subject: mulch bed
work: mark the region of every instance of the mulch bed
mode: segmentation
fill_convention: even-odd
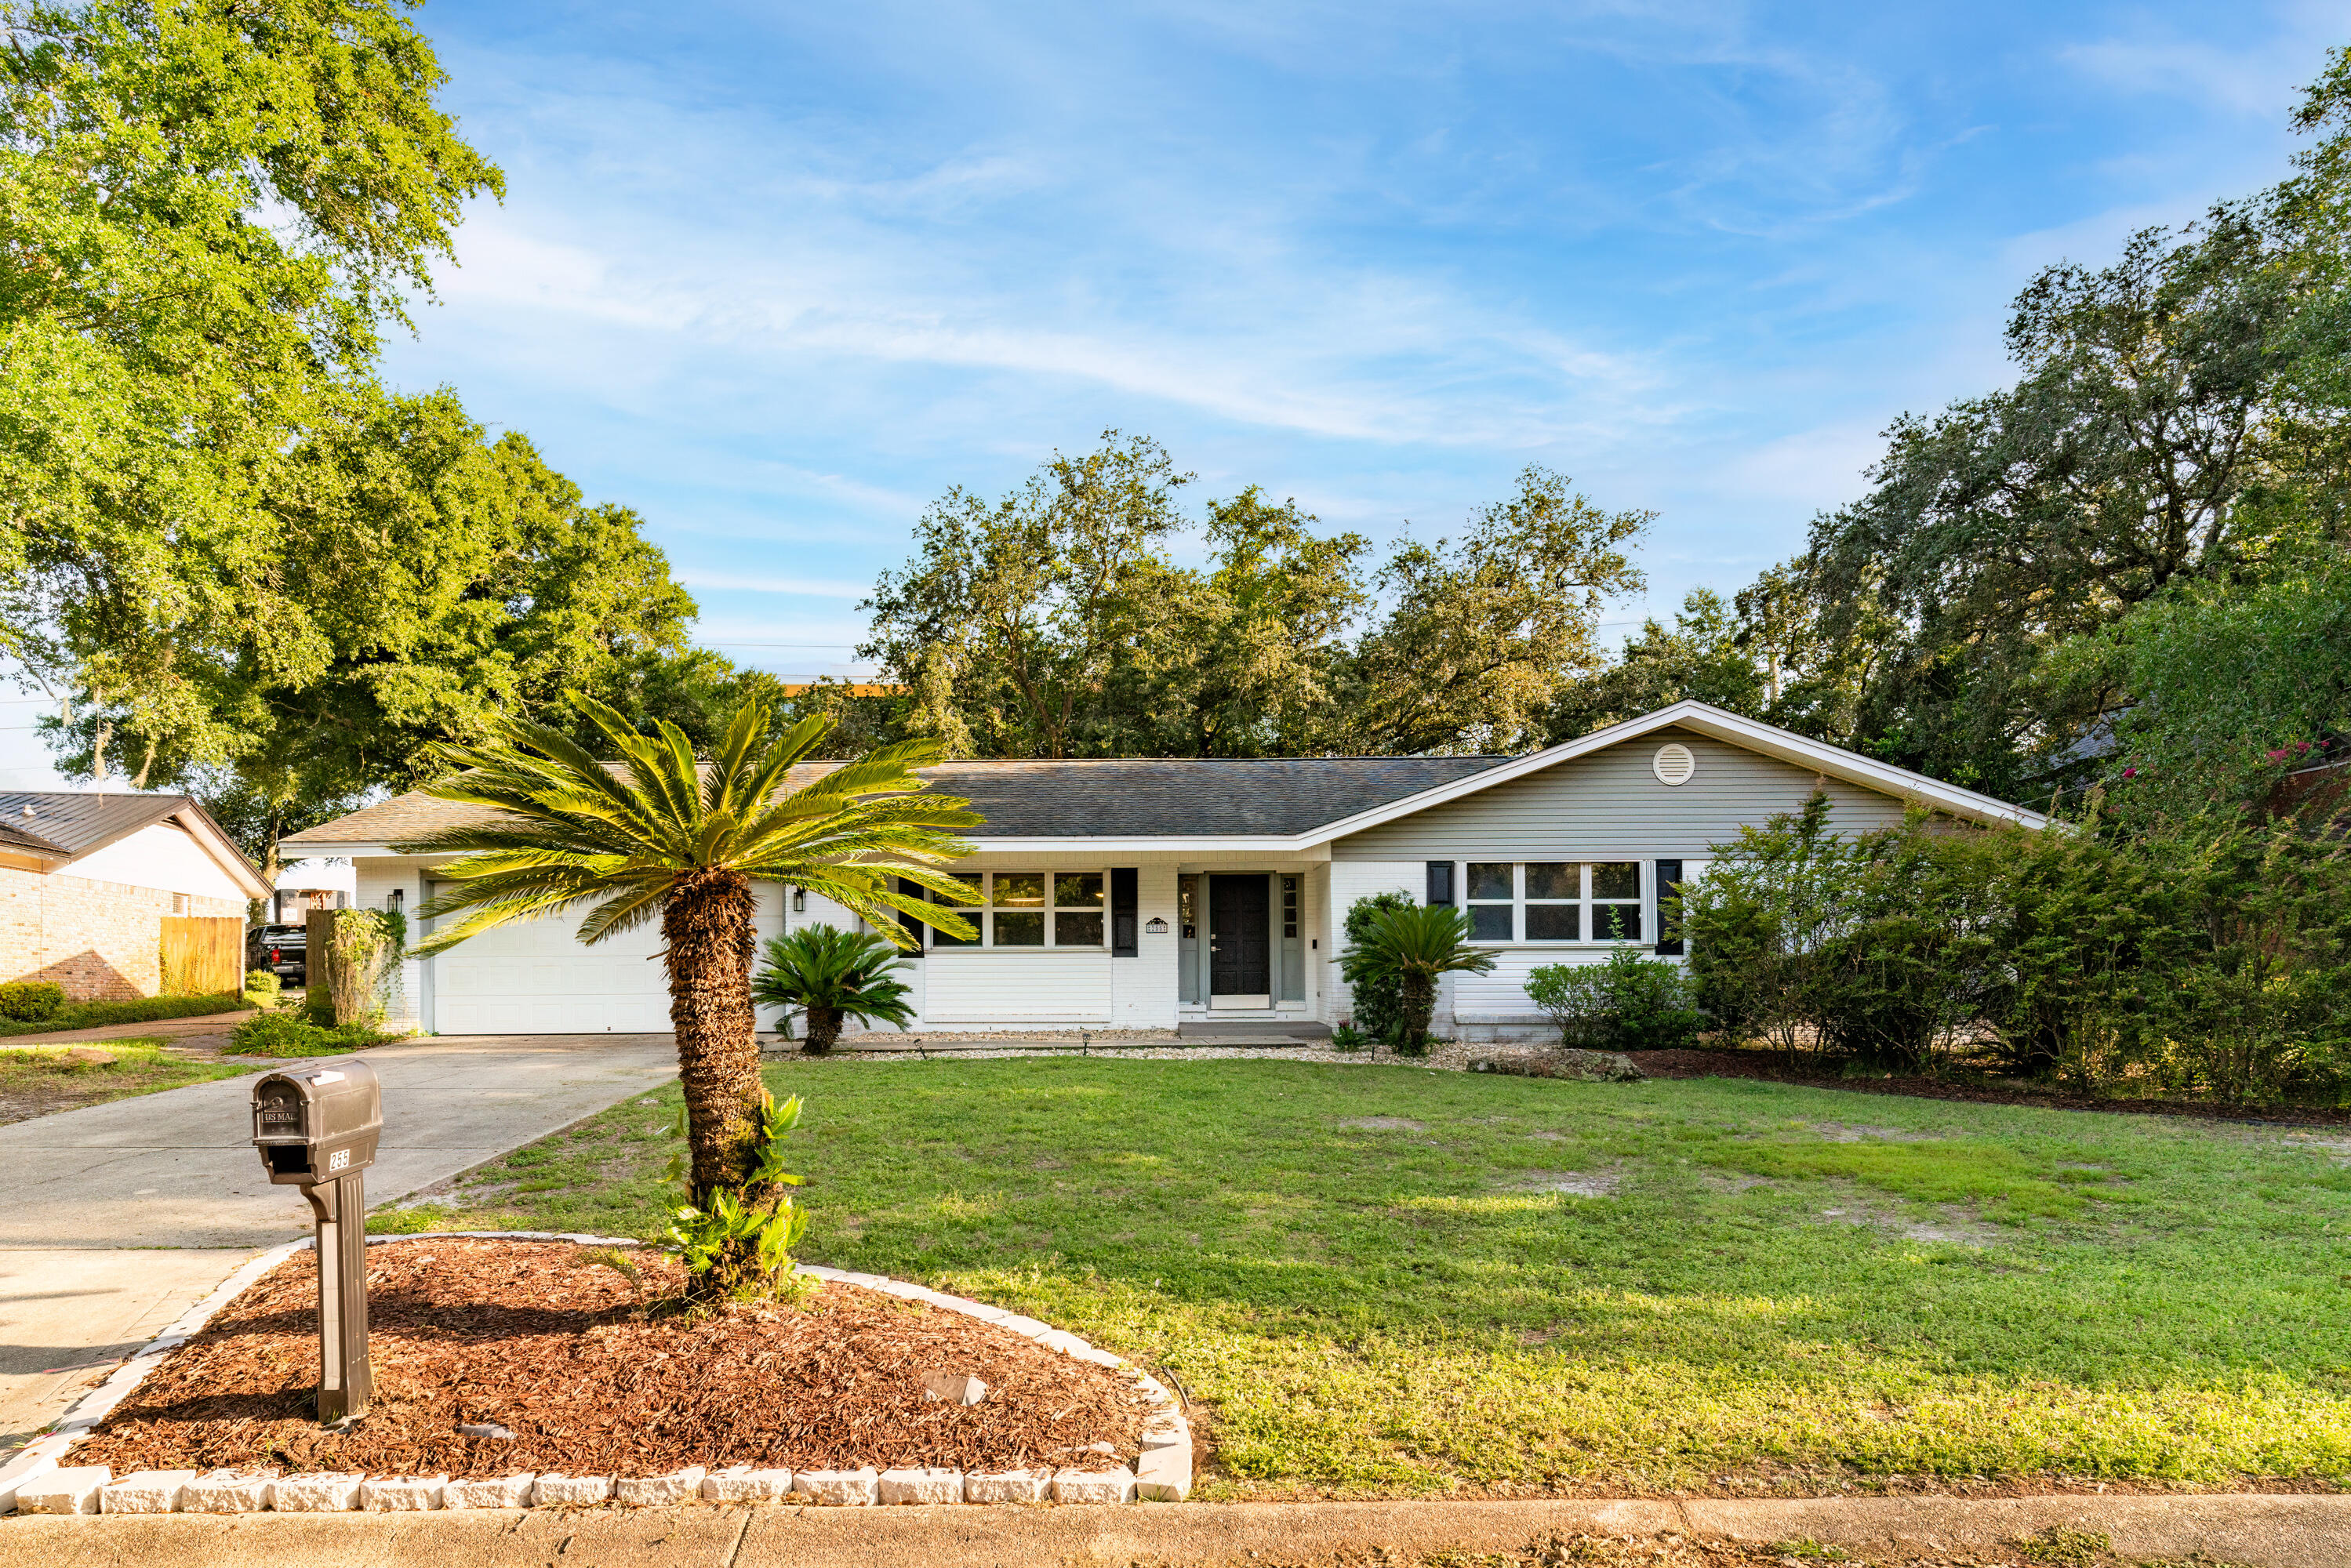
[[[1149,1402],[1123,1374],[1062,1355],[994,1323],[851,1286],[830,1282],[802,1305],[737,1305],[694,1318],[658,1307],[681,1283],[676,1263],[660,1254],[631,1254],[643,1273],[642,1287],[571,1243],[421,1239],[369,1249],[374,1406],[345,1433],[320,1428],[312,1406],[318,1366],[315,1255],[300,1252],[246,1291],[153,1372],[75,1452],[75,1463],[110,1465],[118,1474],[146,1469],[241,1468],[486,1478],[527,1471],[650,1477],[687,1466],[742,1464],[799,1469],[933,1465],[985,1471],[1042,1466],[1108,1469],[1136,1459]],[[921,1378],[931,1371],[976,1374],[989,1388],[982,1403],[963,1407],[924,1397]],[[461,1423],[505,1426],[513,1439],[460,1437]]]
[[[1972,1103],[2137,1114],[2166,1115],[2238,1122],[2307,1125],[2351,1125],[2351,1110],[2289,1105],[2245,1106],[2154,1099],[2097,1098],[2054,1092],[2043,1086],[2020,1089],[1995,1082],[1894,1074],[1848,1077],[1791,1062],[1780,1053],[1750,1050],[1633,1051],[1625,1054],[1648,1076],[1660,1079],[1745,1078],[1809,1087]]]

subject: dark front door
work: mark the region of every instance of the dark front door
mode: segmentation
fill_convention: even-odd
[[[1270,996],[1269,892],[1267,877],[1262,874],[1217,874],[1209,876],[1210,956],[1210,996]]]

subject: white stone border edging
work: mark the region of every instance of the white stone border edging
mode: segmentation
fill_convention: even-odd
[[[828,1471],[692,1467],[658,1477],[625,1478],[522,1473],[493,1479],[317,1474],[283,1477],[229,1471],[147,1471],[116,1479],[108,1466],[68,1467],[60,1462],[160,1364],[253,1283],[314,1242],[307,1238],[267,1249],[245,1264],[69,1407],[56,1426],[0,1465],[0,1512],[125,1512],[376,1511],[618,1503],[643,1506],[702,1500],[716,1503],[793,1501],[815,1505],[1180,1501],[1190,1495],[1194,1469],[1190,1426],[1176,1396],[1158,1380],[1123,1358],[1036,1319],[904,1281],[802,1263],[799,1271],[820,1280],[853,1285],[995,1323],[1064,1354],[1128,1375],[1154,1404],[1134,1470],[1028,1469],[989,1474],[941,1469]],[[585,1246],[640,1247],[635,1239],[534,1231],[444,1231],[368,1237],[369,1246],[457,1239],[566,1241]]]

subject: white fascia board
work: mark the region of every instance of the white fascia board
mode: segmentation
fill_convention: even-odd
[[[199,846],[246,890],[248,899],[267,900],[275,891],[233,842],[226,838],[202,811],[182,810],[165,819],[188,832]]]
[[[1949,813],[1977,821],[2013,821],[2034,829],[2048,824],[2045,815],[1951,785],[1696,701],[1684,701],[1318,828],[1295,841],[1324,843],[1448,802],[1660,729],[1679,727],[1848,782],[1899,797],[1918,799]]]
[[[1180,859],[1219,853],[1279,853],[1313,862],[1329,860],[1328,845],[1317,835],[1185,836],[1181,835],[1112,837],[1042,836],[969,839],[976,853],[1043,855],[1067,854],[1154,855]]]
[[[1088,837],[1084,836],[1032,836],[970,839],[976,854],[1066,855],[1156,855],[1176,858],[1218,853],[1280,853],[1312,862],[1329,860],[1328,844],[1319,831],[1304,835]],[[454,852],[402,856],[388,844],[353,844],[298,846],[317,854],[330,852],[357,860],[387,857],[440,863],[455,857]]]

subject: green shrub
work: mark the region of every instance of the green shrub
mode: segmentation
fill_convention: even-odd
[[[1374,920],[1384,911],[1415,907],[1416,902],[1406,893],[1392,891],[1360,897],[1352,904],[1344,919],[1345,946],[1340,959],[1341,975],[1352,992],[1352,1020],[1372,1044],[1395,1044],[1401,1037],[1404,1013],[1402,985],[1395,976],[1382,970],[1363,945]]]
[[[1366,1036],[1351,1023],[1343,1022],[1332,1029],[1331,1039],[1332,1048],[1337,1051],[1350,1053],[1363,1050],[1369,1042]]]
[[[256,969],[248,972],[245,978],[245,990],[246,995],[266,1006],[274,1005],[281,993],[282,986],[279,978],[273,971],[266,969]]]
[[[225,993],[208,996],[154,998],[119,1001],[99,1001],[63,1004],[46,1020],[0,1022],[0,1036],[93,1028],[245,1009],[249,1005],[241,993]]]
[[[1613,1031],[1613,1008],[1602,965],[1542,965],[1531,970],[1524,988],[1534,1005],[1550,1018],[1560,1031],[1560,1045],[1571,1049],[1604,1049]]]
[[[399,1038],[360,1023],[323,1029],[285,1011],[262,1012],[237,1024],[224,1053],[274,1057],[293,1057],[340,1053],[384,1043]]]
[[[1677,1049],[1690,1045],[1705,1024],[1705,1017],[1694,1001],[1692,982],[1681,966],[1646,956],[1632,948],[1618,948],[1601,964],[1539,966],[1531,972],[1525,988],[1530,997],[1561,1029],[1561,1045],[1572,1049],[1620,1051]]]
[[[61,986],[50,982],[21,981],[0,985],[0,1018],[19,1022],[40,1022],[52,1017],[64,1003],[64,992]]]

